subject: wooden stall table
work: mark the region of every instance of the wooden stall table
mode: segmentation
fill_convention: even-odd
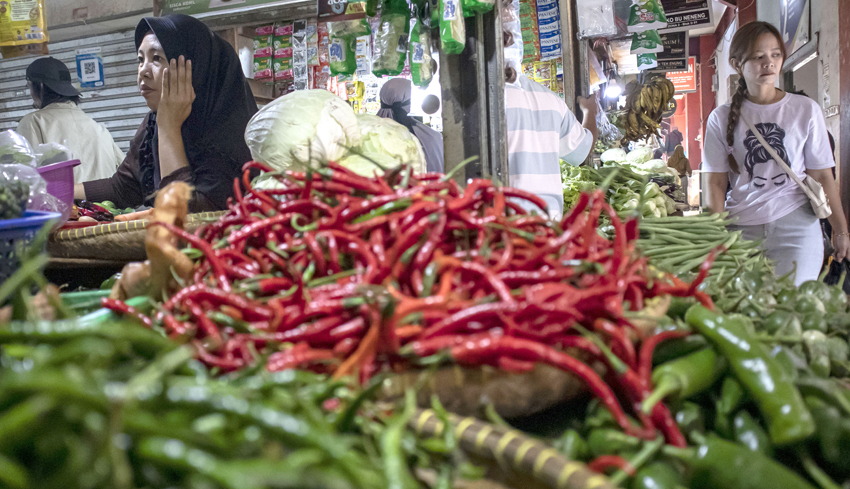
[[[62,228],[52,233],[47,245],[47,249],[50,259],[44,273],[53,284],[66,285],[66,290],[76,290],[80,288],[98,288],[104,280],[121,270],[127,263],[146,260],[144,240],[148,219],[132,221],[104,223],[85,227]],[[218,219],[225,211],[189,214],[185,227],[188,232],[195,232],[202,224]]]

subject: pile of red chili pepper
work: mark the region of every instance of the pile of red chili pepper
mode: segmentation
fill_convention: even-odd
[[[574,208],[559,223],[525,210],[522,200],[545,210],[545,203],[535,195],[480,179],[471,180],[465,190],[442,174],[413,174],[403,167],[370,180],[333,163],[305,172],[273,173],[259,162],[246,163],[242,182],[233,182],[235,195],[225,216],[191,234],[171,225],[166,227],[188,243],[196,260],[194,280],[169,297],[151,320],[173,337],[188,337],[196,344],[200,361],[224,371],[234,371],[266,359],[268,370],[303,368],[331,373],[337,377],[356,373],[364,382],[379,371],[411,368],[415,359],[448,352],[455,362],[468,366],[491,365],[512,372],[528,372],[537,363],[549,364],[583,379],[627,433],[652,439],[660,429],[669,443],[684,446],[684,440],[662,402],[647,416],[638,407],[651,390],[651,357],[654,344],[679,333],[665,333],[644,339],[625,317],[625,310],[640,310],[645,299],[661,295],[694,296],[710,306],[710,298],[696,290],[708,268],[691,284],[651,271],[633,245],[638,236],[637,221],[622,222],[600,191],[583,194]],[[612,241],[598,233],[599,218],[605,213],[616,231]],[[276,184],[252,187],[249,173],[260,168]],[[607,383],[587,364],[598,360],[609,366]],[[113,302],[108,306],[128,312]],[[630,420],[627,410],[641,421]]]

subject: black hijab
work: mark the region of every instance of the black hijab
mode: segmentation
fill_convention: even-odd
[[[151,32],[156,35],[169,60],[183,56],[192,62],[193,73],[192,82],[196,97],[189,116],[182,126],[182,136],[195,190],[219,209],[225,209],[227,198],[232,196],[233,180],[241,175],[241,166],[252,158],[244,139],[244,134],[248,121],[258,110],[250,88],[243,74],[240,61],[233,47],[195,18],[180,14],[173,14],[163,17],[149,17],[141,20],[135,31],[135,42],[137,50],[146,35]],[[158,189],[161,179],[159,174],[158,139],[154,113],[151,113],[139,151],[139,165],[144,195],[150,195]]]

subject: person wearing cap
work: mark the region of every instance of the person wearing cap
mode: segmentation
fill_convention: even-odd
[[[252,158],[243,135],[249,120],[258,110],[249,85],[245,78],[239,57],[234,48],[198,19],[181,14],[143,18],[137,26],[135,34],[138,62],[137,81],[140,94],[151,109],[131,142],[127,156],[112,177],[75,186],[75,198],[97,201],[108,200],[120,207],[152,205],[158,190],[178,181],[189,183],[194,189],[189,205],[190,212],[226,210],[228,198],[234,196],[234,179],[242,177],[242,166]]]
[[[81,162],[74,170],[75,182],[80,183],[108,177],[114,174],[118,166],[124,160],[124,154],[114,141],[108,130],[89,116],[79,107],[80,93],[72,84],[70,72],[63,62],[51,57],[36,59],[26,70],[27,85],[33,100],[33,106],[38,110],[24,116],[19,123],[16,131],[28,140],[35,149],[39,144],[56,143],[67,147],[75,158]]]

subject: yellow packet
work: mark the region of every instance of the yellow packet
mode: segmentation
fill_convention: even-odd
[[[46,22],[44,0],[0,0],[0,46],[16,46],[40,43],[47,43],[49,39]]]

